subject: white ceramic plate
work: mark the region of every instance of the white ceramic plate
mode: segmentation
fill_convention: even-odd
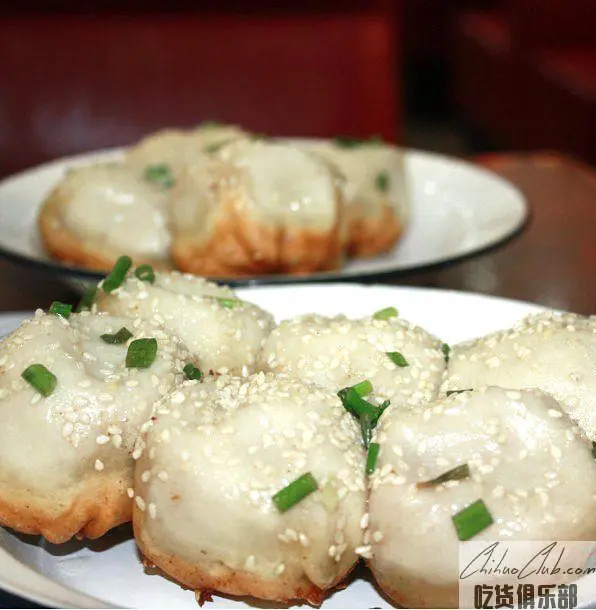
[[[0,587],[32,600],[59,607],[90,607],[197,608],[193,593],[183,589],[161,576],[145,574],[128,528],[124,527],[95,542],[74,542],[60,546],[48,544],[37,537],[16,535],[0,529]],[[536,305],[472,294],[426,289],[346,284],[261,287],[239,290],[240,296],[270,310],[278,320],[314,311],[327,315],[344,313],[351,317],[359,317],[389,305],[395,305],[403,317],[422,326],[451,344],[512,325],[520,317],[543,310]],[[347,588],[332,595],[323,604],[324,608],[351,608],[392,607],[376,590],[367,571],[357,571]],[[260,606],[256,600],[233,600],[216,596],[208,608]],[[12,330],[26,314],[0,315],[0,335]]]
[[[390,253],[371,259],[350,261],[339,271],[310,274],[306,276],[277,275],[241,280],[235,283],[269,282],[292,282],[310,280],[329,280],[379,275],[422,268],[462,258],[494,246],[517,232],[524,224],[528,216],[528,207],[521,193],[513,186],[493,173],[474,165],[444,156],[409,150],[406,154],[406,164],[412,200],[411,224],[403,238]],[[99,274],[67,266],[51,260],[44,250],[37,228],[37,217],[40,206],[46,195],[59,181],[68,167],[121,157],[121,151],[111,150],[59,160],[32,169],[0,181],[0,253],[13,260],[55,270],[79,279],[99,279]]]

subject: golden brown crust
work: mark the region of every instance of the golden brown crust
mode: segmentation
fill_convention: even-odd
[[[233,200],[222,202],[209,237],[198,243],[191,232],[175,234],[172,250],[174,262],[181,271],[219,278],[284,273],[300,274],[337,269],[343,263],[343,252],[341,230],[341,212],[338,193],[337,222],[329,229],[318,232],[301,227],[271,226],[253,221],[242,214]]]
[[[389,206],[384,206],[381,214],[375,218],[368,218],[360,214],[354,214],[349,222],[347,251],[349,256],[359,258],[373,257],[391,250],[401,236],[404,228],[396,212]]]
[[[298,577],[287,574],[271,579],[264,579],[252,573],[240,570],[234,570],[218,562],[206,563],[190,563],[174,555],[162,553],[154,543],[143,526],[144,514],[135,506],[133,513],[133,526],[136,542],[144,558],[180,584],[198,592],[216,592],[237,596],[250,596],[262,599],[288,603],[295,600],[305,600],[314,605],[320,605],[325,598],[326,592],[315,585],[302,574]],[[339,576],[336,582],[329,586],[329,590],[337,586],[347,575],[347,573]]]
[[[25,534],[41,535],[53,543],[63,543],[74,537],[98,538],[114,527],[132,520],[132,502],[126,491],[131,482],[130,468],[110,475],[99,475],[90,479],[81,481],[76,487],[68,490],[59,490],[44,497],[38,497],[32,490],[24,488],[16,489],[0,482],[0,525],[11,528]]]
[[[45,248],[51,256],[69,265],[78,266],[97,271],[104,272],[110,271],[119,256],[126,253],[113,251],[101,244],[96,245],[92,240],[84,240],[68,229],[62,220],[61,208],[65,203],[59,186],[52,191],[41,208],[38,221],[41,235]],[[151,259],[135,258],[135,264],[147,263],[160,270],[172,269],[172,265],[165,261],[156,261]]]

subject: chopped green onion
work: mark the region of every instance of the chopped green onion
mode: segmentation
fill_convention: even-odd
[[[366,462],[366,474],[370,475],[375,471],[377,459],[380,451],[380,445],[377,443],[370,443],[368,450]]]
[[[217,299],[219,303],[222,307],[230,309],[235,307],[241,304],[242,302],[240,299],[236,298],[217,298]]]
[[[378,320],[387,320],[393,317],[398,317],[400,312],[394,307],[388,307],[378,311],[373,314],[373,319]]]
[[[468,389],[453,390],[449,390],[445,393],[447,397],[461,393],[471,391],[473,391],[474,390],[470,388]]]
[[[32,364],[24,370],[21,376],[24,379],[40,393],[45,397],[49,396],[55,390],[57,383],[57,379],[43,364]]]
[[[470,473],[468,463],[456,467],[431,480],[417,483],[416,488],[420,489],[436,487],[446,482],[462,480],[466,479],[470,477]]]
[[[273,502],[281,513],[285,512],[301,501],[301,500],[318,489],[318,484],[310,472],[302,475],[287,486],[276,493],[272,498]]]
[[[98,289],[97,286],[93,286],[88,288],[78,305],[76,311],[79,312],[86,310],[90,310],[94,302],[96,294]]]
[[[449,345],[443,342],[442,346],[442,350],[444,357],[446,363],[450,362],[449,361],[451,349]]]
[[[54,301],[49,308],[49,312],[67,319],[70,315],[72,311],[72,305],[63,303],[56,301]]]
[[[155,274],[153,268],[147,264],[143,264],[136,268],[134,274],[139,280],[151,283],[152,285],[155,281]]]
[[[215,120],[206,120],[202,122],[201,122],[199,126],[202,129],[210,129],[217,128],[222,126],[222,122]]]
[[[377,175],[375,179],[375,185],[378,190],[383,193],[387,193],[390,187],[390,178],[389,173],[385,170],[381,170]]]
[[[229,142],[229,140],[225,140],[223,141],[210,144],[203,147],[203,151],[208,154],[213,154],[217,152],[225,145]]]
[[[377,145],[382,143],[383,141],[381,137],[377,135],[375,135],[367,139],[356,138],[349,136],[339,136],[334,138],[333,141],[336,146],[343,148],[350,149],[368,145]]]
[[[165,188],[171,188],[174,184],[175,180],[170,166],[166,164],[161,164],[157,165],[150,165],[145,168],[144,176],[145,180],[155,183]]]
[[[126,368],[149,368],[155,359],[157,351],[157,340],[154,338],[143,338],[132,341],[128,348],[126,356]]]
[[[403,355],[399,352],[387,352],[386,354],[394,364],[395,364],[399,367],[405,367],[409,366],[409,364]]]
[[[102,334],[100,337],[105,343],[110,344],[118,345],[126,343],[134,335],[127,328],[123,327],[113,334]]]
[[[451,517],[454,524],[459,540],[464,541],[469,540],[488,527],[494,522],[491,515],[482,499],[479,499]]]
[[[351,387],[358,395],[362,397],[368,395],[373,391],[373,387],[371,381],[365,380]]]
[[[386,408],[390,405],[390,401],[388,400],[377,406],[363,399],[356,388],[357,386],[345,388],[339,391],[338,395],[346,409],[359,420],[364,444],[368,448],[372,435],[372,431],[376,426],[380,417]]]
[[[191,380],[199,380],[202,378],[202,374],[200,370],[190,362],[183,367],[183,372],[186,377]]]
[[[105,293],[110,293],[118,288],[124,281],[128,272],[132,265],[132,259],[128,256],[120,256],[116,262],[111,272],[103,281],[103,289]]]
[[[592,456],[595,460],[596,458],[596,442],[592,442]]]

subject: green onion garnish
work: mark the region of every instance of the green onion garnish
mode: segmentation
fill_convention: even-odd
[[[102,334],[100,337],[105,343],[110,344],[118,345],[126,343],[133,335],[127,328],[123,327],[113,334]]]
[[[118,288],[124,281],[128,272],[132,265],[132,259],[128,256],[120,256],[114,266],[109,275],[103,280],[103,289],[105,293],[110,293]]]
[[[370,443],[368,450],[366,462],[366,474],[370,475],[375,471],[377,459],[380,451],[380,445],[377,443]]]
[[[471,391],[473,391],[474,390],[470,388],[468,389],[453,390],[449,390],[445,393],[447,397],[461,393]]]
[[[383,143],[382,137],[375,135],[367,139],[356,138],[349,136],[339,136],[334,138],[333,141],[336,146],[343,148],[350,149],[368,145],[377,145]]]
[[[183,372],[186,377],[191,380],[199,380],[202,378],[202,374],[200,370],[190,362],[183,367]]]
[[[318,489],[318,484],[310,472],[304,474],[275,494],[272,498],[273,502],[281,513],[285,512],[291,508],[307,496]]]
[[[43,364],[32,364],[22,372],[21,377],[27,381],[32,386],[41,394],[45,397],[49,396],[54,390],[57,384],[57,379]]]
[[[405,367],[409,366],[409,364],[403,355],[399,352],[387,352],[386,354],[394,364],[395,364],[399,367]]]
[[[371,381],[365,380],[361,382],[352,386],[352,389],[357,392],[359,396],[363,397],[369,394],[373,391],[373,387]]]
[[[375,185],[378,190],[383,193],[389,192],[390,184],[390,178],[389,173],[385,170],[381,170],[377,175],[375,179]]]
[[[442,350],[444,357],[446,363],[450,362],[449,361],[451,349],[449,345],[443,342],[442,346]]]
[[[139,280],[151,283],[152,285],[155,281],[155,274],[153,268],[147,264],[143,264],[136,268],[134,274]]]
[[[76,311],[79,312],[86,310],[90,310],[94,302],[96,294],[98,289],[97,286],[93,286],[88,288],[78,305]]]
[[[454,524],[459,540],[465,541],[470,539],[491,525],[494,521],[483,500],[479,499],[451,517]]]
[[[63,303],[56,301],[54,301],[49,308],[49,312],[67,319],[70,315],[72,311],[72,305]]]
[[[470,477],[470,473],[468,463],[456,467],[431,480],[417,483],[416,488],[420,489],[436,487],[446,482],[466,479]]]
[[[201,122],[199,126],[202,129],[211,129],[223,126],[221,122],[216,120],[204,120],[206,121]]]
[[[373,319],[378,320],[387,320],[393,317],[398,317],[400,312],[394,307],[388,307],[378,311],[373,314]]]
[[[171,188],[174,184],[174,178],[171,167],[166,164],[161,164],[157,165],[150,165],[145,168],[144,176],[145,180],[155,183],[165,188]]]
[[[230,309],[235,307],[241,304],[243,302],[239,299],[235,298],[217,298],[217,299],[219,303],[222,307]]]
[[[359,421],[365,446],[368,447],[372,436],[372,431],[376,426],[380,417],[384,411],[389,405],[391,401],[388,400],[377,406],[363,399],[356,389],[356,386],[341,389],[338,394],[346,410],[356,417]]]
[[[596,458],[596,442],[592,442],[592,455],[595,460]]]
[[[149,368],[155,359],[157,351],[157,340],[154,338],[143,338],[132,341],[128,348],[126,356],[126,368]]]

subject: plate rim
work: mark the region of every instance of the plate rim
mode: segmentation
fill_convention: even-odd
[[[490,169],[461,158],[442,153],[407,147],[401,147],[406,159],[408,157],[439,161],[465,168],[469,171],[482,174],[487,178],[514,193],[521,208],[519,218],[512,227],[502,235],[470,249],[441,258],[399,269],[389,268],[368,271],[344,269],[318,272],[302,275],[280,274],[242,278],[207,278],[218,283],[225,283],[235,287],[246,286],[316,283],[334,281],[356,281],[368,278],[372,280],[390,275],[405,277],[411,274],[440,269],[492,251],[510,242],[520,235],[529,225],[533,216],[533,206],[520,189],[514,184]],[[105,277],[105,273],[65,264],[56,260],[45,260],[16,252],[0,243],[0,257],[18,265],[63,276],[71,280],[90,281],[98,281]],[[84,152],[51,160],[0,179],[0,190],[7,182],[25,178],[30,174],[49,169],[54,166],[79,163],[101,158],[121,155],[126,147],[113,147]],[[290,140],[319,141],[324,138],[285,138]]]
[[[10,553],[2,544],[2,538],[6,535],[13,535],[11,530],[0,528],[0,562],[4,566],[12,567],[11,578],[7,578],[8,569],[0,570],[0,589],[20,598],[52,607],[71,608],[116,608],[121,607],[73,588],[38,571],[34,568],[24,563]],[[547,306],[522,300],[474,292],[428,287],[387,285],[378,283],[374,284],[336,282],[324,284],[312,282],[307,284],[261,285],[243,288],[242,293],[265,292],[289,292],[306,288],[328,291],[339,289],[372,292],[379,288],[388,292],[417,294],[421,298],[443,295],[473,301],[489,301],[497,305],[526,307],[531,310],[527,314],[552,309]],[[0,312],[0,324],[7,322],[18,324],[21,319],[34,313],[30,310]],[[32,594],[26,588],[31,582],[35,583],[35,590]]]

